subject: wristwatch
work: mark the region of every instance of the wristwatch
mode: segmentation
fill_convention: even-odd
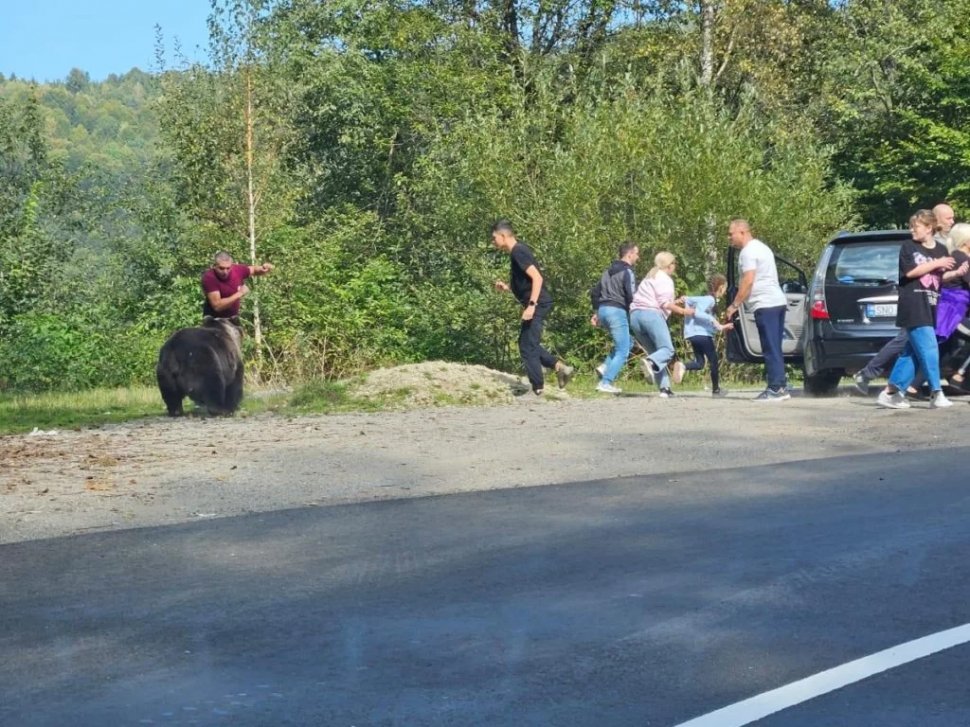
[[[530,300],[527,307],[532,307],[537,305],[536,301],[532,301]]]

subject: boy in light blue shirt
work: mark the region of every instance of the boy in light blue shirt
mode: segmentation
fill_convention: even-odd
[[[715,334],[720,331],[733,329],[733,324],[720,324],[715,313],[716,301],[723,297],[727,289],[726,278],[721,273],[709,276],[707,283],[708,293],[704,295],[686,297],[684,301],[685,307],[694,309],[694,314],[684,318],[684,334],[693,348],[695,360],[685,364],[679,361],[674,364],[674,381],[682,379],[684,372],[702,370],[705,364],[705,358],[709,362],[712,385],[712,395],[717,396],[724,396],[727,392],[719,387],[719,360],[714,340]]]

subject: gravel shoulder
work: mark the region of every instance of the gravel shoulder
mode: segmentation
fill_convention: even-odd
[[[601,399],[563,398],[541,402],[429,408],[369,414],[350,414],[288,418],[270,414],[231,419],[154,419],[96,429],[0,437],[0,543],[104,530],[167,524],[288,508],[603,479],[670,472],[671,487],[676,487],[676,474],[864,453],[910,451],[962,445],[967,409],[963,399],[949,410],[930,410],[923,402],[904,412],[879,410],[873,400],[847,394],[826,400],[797,397],[784,403],[754,403],[752,390],[716,400],[700,392],[665,400],[649,395]]]

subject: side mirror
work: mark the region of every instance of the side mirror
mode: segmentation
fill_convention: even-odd
[[[783,292],[787,294],[804,294],[808,292],[805,286],[799,282],[794,280],[786,280],[781,287]]]

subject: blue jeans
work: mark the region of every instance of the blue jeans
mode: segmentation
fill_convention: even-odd
[[[784,324],[787,305],[756,309],[753,313],[760,340],[765,364],[766,379],[768,388],[776,391],[787,387],[782,346],[784,334]]]
[[[633,335],[648,353],[648,358],[659,372],[656,378],[658,388],[663,389],[670,388],[669,376],[666,367],[674,355],[674,349],[666,319],[659,311],[638,309],[631,312],[630,325]]]
[[[913,382],[918,370],[921,370],[929,384],[930,390],[934,392],[941,390],[938,344],[933,326],[922,326],[908,329],[908,339],[905,347],[894,365],[889,380],[890,385],[900,391],[904,391]]]
[[[607,330],[613,339],[614,347],[604,361],[605,371],[602,379],[603,383],[611,384],[619,375],[628,358],[632,345],[628,315],[626,310],[612,306],[600,306],[597,311],[599,326]]]
[[[870,361],[861,372],[862,376],[868,379],[878,378],[887,371],[891,371],[891,366],[902,352],[906,345],[908,338],[908,333],[907,329],[902,329],[895,337],[886,344],[880,350]]]

